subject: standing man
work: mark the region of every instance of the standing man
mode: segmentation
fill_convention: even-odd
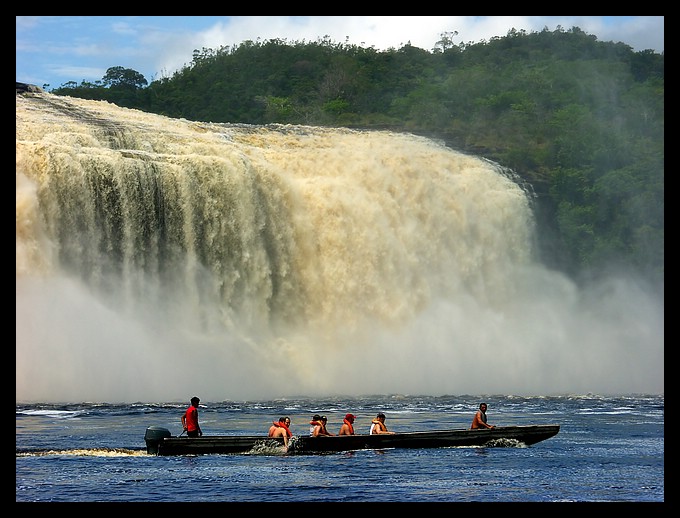
[[[479,408],[474,417],[471,425],[471,429],[478,429],[483,428],[492,429],[496,426],[487,424],[487,415],[486,417],[487,403],[480,403]]]
[[[200,400],[197,396],[191,397],[191,405],[181,417],[182,427],[183,425],[183,431],[186,431],[188,437],[198,437],[203,435],[203,434],[198,421],[198,408]]]

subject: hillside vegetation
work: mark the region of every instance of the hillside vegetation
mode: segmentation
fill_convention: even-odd
[[[634,271],[662,288],[664,269],[664,55],[649,50],[636,52],[623,43],[602,42],[578,29],[530,32],[512,30],[505,36],[477,43],[452,44],[453,33],[445,34],[431,51],[408,45],[383,51],[321,39],[315,42],[276,40],[246,41],[237,46],[195,50],[191,63],[172,75],[149,82],[137,71],[114,65],[98,83],[67,83],[51,91],[55,94],[109,101],[118,105],[188,120],[256,124],[280,123],[384,129],[411,132],[443,140],[452,148],[486,157],[516,172],[534,191],[542,261],[582,282],[606,270]]]

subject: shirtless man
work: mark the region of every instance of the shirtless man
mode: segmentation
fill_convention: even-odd
[[[479,408],[474,417],[471,425],[471,429],[476,429],[483,428],[492,429],[496,426],[487,424],[487,415],[486,417],[487,403],[480,403]]]
[[[327,416],[321,416],[314,427],[312,431],[312,436],[316,437],[317,436],[330,436],[335,435],[328,431],[326,427],[327,423]]]
[[[338,435],[353,435],[355,434],[353,426],[355,420],[355,416],[349,412],[345,417],[342,425],[339,431]]]
[[[284,437],[284,446],[286,450],[288,449],[289,439],[292,435],[292,433],[289,428],[291,422],[290,418],[286,416],[287,417],[281,417],[278,422],[274,422],[270,428],[268,434],[269,437]]]
[[[395,432],[388,430],[385,424],[386,417],[384,413],[378,413],[376,417],[372,421],[370,430],[370,434],[394,434]]]

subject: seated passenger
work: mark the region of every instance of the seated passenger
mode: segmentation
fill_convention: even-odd
[[[288,449],[289,439],[293,435],[289,427],[291,422],[290,418],[286,416],[287,417],[280,417],[279,421],[274,421],[268,432],[268,436],[273,438],[278,437],[284,437],[284,445],[286,450]]]
[[[393,434],[396,432],[389,431],[384,423],[386,418],[384,413],[378,413],[376,417],[372,421],[372,422],[369,434]]]
[[[317,436],[331,436],[335,434],[333,434],[327,430],[326,426],[327,422],[327,416],[321,416],[314,426],[312,432],[312,436],[316,437]]]
[[[355,416],[351,413],[347,413],[343,421],[343,424],[340,429],[338,435],[355,435],[353,424],[355,420]]]
[[[491,429],[495,428],[495,426],[487,424],[487,415],[486,417],[487,403],[480,403],[479,408],[474,417],[471,425],[471,429],[477,429],[484,428]]]

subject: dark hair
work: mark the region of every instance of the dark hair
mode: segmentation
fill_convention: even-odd
[[[378,413],[377,416],[377,418],[385,418],[385,414],[383,413]]]
[[[327,417],[326,416],[322,416],[320,419],[323,421],[327,421]]]
[[[321,420],[321,416],[317,414],[315,414],[312,419],[313,421],[317,421]]]
[[[200,402],[200,399],[198,397],[194,396],[195,397],[192,397],[190,401],[192,402],[190,403],[196,403]]]
[[[286,418],[287,417],[280,417],[279,422],[285,422]]]

